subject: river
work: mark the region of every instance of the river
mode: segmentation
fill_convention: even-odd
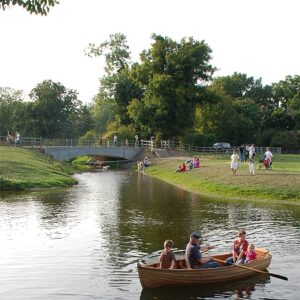
[[[79,184],[70,188],[28,192],[0,194],[0,299],[26,300],[39,299],[45,300],[60,299],[154,299],[159,300],[170,299],[236,299],[244,297],[251,299],[300,299],[299,287],[300,275],[299,265],[300,233],[300,206],[279,204],[255,204],[244,201],[237,202],[209,200],[147,176],[127,171],[108,171],[96,173],[85,173],[76,175]],[[216,247],[209,253],[228,251],[239,227],[247,230],[247,239],[256,245],[271,250],[273,257],[269,272],[287,276],[289,282],[263,275],[221,286],[150,289],[142,289],[139,280],[136,265],[138,258],[163,248],[164,239],[173,239],[175,248],[184,249],[191,231],[201,231],[205,243],[209,242]]]

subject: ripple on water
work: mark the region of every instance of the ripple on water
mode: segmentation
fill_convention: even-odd
[[[0,268],[0,298],[12,300],[53,299],[141,299],[234,299],[241,296],[253,299],[299,299],[298,290],[299,274],[297,266],[300,237],[299,233],[300,218],[296,208],[260,206],[252,204],[217,202],[194,195],[146,176],[130,176],[125,172],[102,172],[104,173],[80,174],[76,175],[79,185],[69,188],[39,193],[32,193],[0,200],[0,239],[1,243]],[[203,289],[195,288],[168,288],[152,291],[142,289],[139,282],[136,265],[139,258],[162,248],[164,239],[173,238],[176,248],[183,249],[191,231],[200,230],[203,236],[203,242],[215,245],[215,249],[209,253],[229,251],[239,228],[246,228],[248,241],[253,241],[257,246],[269,249],[274,256],[269,271],[289,277],[288,283],[273,277],[262,278],[258,276],[245,281],[233,282],[221,287],[215,286]]]

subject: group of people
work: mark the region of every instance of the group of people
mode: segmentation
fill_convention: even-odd
[[[6,145],[11,146],[16,146],[16,147],[20,146],[20,133],[18,132],[15,133],[15,136],[12,136],[14,135],[10,133],[10,131],[7,132],[6,141]]]
[[[144,172],[145,168],[150,166],[150,164],[149,160],[147,156],[145,156],[143,161],[137,161],[137,166],[138,172]]]
[[[189,169],[190,170],[196,168],[200,168],[201,166],[199,157],[195,157],[194,155],[194,157],[182,163],[182,165],[178,165],[178,166],[174,173],[180,172],[184,172]]]
[[[213,260],[213,258],[209,256],[204,257],[202,254],[203,253],[214,247],[208,244],[202,248],[200,244],[201,235],[194,231],[190,236],[189,242],[186,247],[185,256],[185,260],[187,268],[191,269],[214,268],[220,267],[219,263]],[[240,264],[248,263],[252,260],[256,259],[256,253],[254,244],[250,243],[246,239],[246,231],[242,229],[238,231],[237,238],[234,240],[232,250],[232,256],[228,257],[225,261],[225,265]],[[166,240],[164,243],[164,249],[160,256],[160,263],[159,267],[165,269],[174,269],[176,266],[176,258],[173,252],[172,253],[173,241],[171,240]]]
[[[231,168],[232,174],[233,176],[237,175],[237,170],[239,163],[239,162],[243,162],[246,161],[241,159],[241,151],[239,146],[239,155],[237,150],[235,149],[234,148],[233,153],[231,156]],[[252,145],[248,147],[248,155],[249,169],[250,175],[255,175],[255,167],[254,162],[256,155],[255,147],[252,143]],[[263,160],[260,160],[261,165],[258,167],[261,168],[263,164],[264,167],[265,165],[266,169],[271,169],[273,155],[269,147],[267,147],[262,159]]]

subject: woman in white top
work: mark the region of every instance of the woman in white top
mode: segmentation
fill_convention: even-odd
[[[231,156],[231,165],[232,175],[235,176],[236,174],[237,169],[239,161],[239,156],[236,152],[236,150],[233,150],[233,154]]]
[[[273,157],[272,151],[271,153],[269,146],[268,148],[267,146],[266,151],[264,154],[265,159],[269,159],[271,162]]]

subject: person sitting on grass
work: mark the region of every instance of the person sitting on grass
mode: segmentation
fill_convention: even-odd
[[[186,165],[184,162],[181,167],[181,172],[185,172],[186,170]]]
[[[174,172],[174,173],[181,172],[181,165],[179,164]]]
[[[164,269],[174,269],[175,267],[176,259],[174,253],[172,252],[173,242],[172,240],[166,240],[164,243],[164,249],[161,253],[160,258],[160,263],[159,268]]]
[[[195,168],[200,168],[201,166],[199,157],[197,157],[196,160]]]

